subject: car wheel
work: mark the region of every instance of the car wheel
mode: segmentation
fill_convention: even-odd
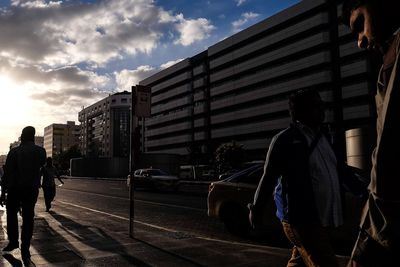
[[[226,205],[221,211],[221,218],[225,225],[228,231],[235,235],[240,236],[245,236],[249,233],[250,229],[250,224],[249,222],[247,209],[245,209],[237,205]]]

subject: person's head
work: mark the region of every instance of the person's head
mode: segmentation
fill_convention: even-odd
[[[31,141],[34,142],[35,132],[35,128],[31,126],[27,126],[22,130],[21,137],[21,142],[27,142]]]
[[[52,158],[53,157],[47,157],[46,161],[46,165],[48,166],[52,166],[53,165]]]
[[[321,98],[317,90],[313,88],[299,90],[293,93],[289,97],[289,110],[291,117],[293,121],[298,121],[312,128],[318,128],[323,122],[325,118],[324,103]]]
[[[343,4],[342,15],[342,19],[343,23],[350,27],[351,31],[357,36],[359,48],[364,48],[364,49],[381,51],[384,46],[386,41],[392,36],[395,30],[400,26],[399,21],[397,5],[397,0],[389,1],[367,0],[345,0]]]

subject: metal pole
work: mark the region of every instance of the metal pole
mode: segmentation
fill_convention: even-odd
[[[136,96],[135,91],[136,87],[132,86],[131,100],[130,125],[130,146],[129,169],[130,180],[129,187],[129,201],[130,205],[129,214],[129,236],[133,238],[134,234],[134,190],[133,186],[134,180],[135,158],[134,151],[134,142],[136,125],[137,125],[135,113],[135,104]]]

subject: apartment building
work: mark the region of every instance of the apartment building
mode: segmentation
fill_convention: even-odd
[[[361,127],[374,130],[375,112],[373,93],[376,76],[376,64],[366,57],[366,52],[359,50],[353,37],[345,26],[340,24],[340,4],[327,0],[305,0],[234,35],[210,47],[205,51],[182,61],[143,80],[139,84],[152,87],[152,97],[151,118],[145,119],[145,152],[173,153],[186,155],[198,151],[202,153],[212,153],[219,144],[235,140],[243,145],[253,158],[264,158],[269,143],[273,135],[289,125],[290,119],[287,109],[287,97],[293,91],[304,88],[316,87],[327,104],[327,121],[344,145],[344,130]]]
[[[79,112],[79,122],[81,123],[80,140],[81,152],[88,157],[100,157],[105,158],[122,157],[126,158],[129,157],[130,145],[130,116],[131,94],[130,92],[124,91],[109,96],[95,103]]]
[[[44,139],[43,146],[45,149],[48,157],[53,157],[56,155],[66,151],[73,146],[79,144],[80,125],[75,125],[75,121],[67,121],[67,124],[52,124],[44,128]]]

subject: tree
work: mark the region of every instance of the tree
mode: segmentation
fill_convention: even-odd
[[[220,173],[226,172],[226,171],[234,169],[240,169],[240,168],[244,162],[245,158],[245,151],[242,144],[238,144],[234,141],[229,143],[221,144],[216,150],[215,155],[215,159],[217,170]]]
[[[54,156],[53,162],[55,162],[61,170],[68,170],[70,167],[70,159],[82,157],[82,155],[81,153],[78,145],[75,145],[71,147],[66,151],[61,152],[61,153]]]

